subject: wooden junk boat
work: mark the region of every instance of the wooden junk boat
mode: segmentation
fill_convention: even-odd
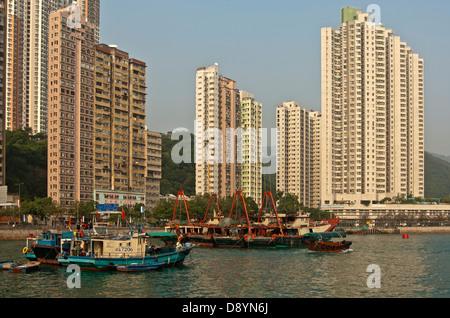
[[[195,222],[183,191],[178,192],[172,220],[166,228],[166,231],[182,236],[184,241],[190,241],[198,246],[209,247],[244,248],[290,248],[305,247],[304,234],[313,232],[318,233],[329,232],[333,230],[339,222],[339,218],[325,219],[317,223],[310,222],[308,216],[304,215],[293,216],[294,222],[288,224],[286,216],[286,224],[282,224],[281,218],[277,211],[273,197],[271,192],[265,192],[257,219],[251,219],[246,207],[243,191],[236,190],[229,216],[222,216],[218,199],[216,194],[211,195],[204,218],[199,222]],[[179,201],[183,200],[186,214],[186,219],[183,224],[176,218],[177,207],[182,207]],[[212,217],[207,216],[214,198],[217,205],[217,214]],[[262,215],[264,203],[270,204],[271,215]],[[238,217],[238,204],[241,211]]]
[[[347,241],[345,240],[337,242],[331,240],[334,238],[345,238],[347,234],[340,232],[330,232],[328,233],[309,233],[304,235],[305,242],[308,249],[312,251],[320,252],[335,253],[339,253],[344,252],[349,250],[352,243],[351,241]]]

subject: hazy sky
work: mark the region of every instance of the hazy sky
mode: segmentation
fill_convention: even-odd
[[[147,65],[147,123],[151,130],[165,133],[179,127],[184,127],[193,130],[195,103],[195,73],[197,68],[218,63],[220,74],[235,80],[239,89],[253,93],[256,99],[263,104],[263,127],[275,128],[275,107],[284,101],[297,101],[300,106],[313,110],[320,110],[321,100],[320,61],[320,33],[322,27],[340,27],[340,8],[348,6],[359,8],[364,12],[369,4],[378,4],[381,9],[381,21],[425,60],[425,115],[426,151],[450,156],[450,17],[450,0],[436,1],[395,0],[385,1],[349,1],[327,0],[312,1],[282,0],[103,0],[101,4],[101,43],[118,45],[119,49],[129,52],[131,57],[145,61]]]

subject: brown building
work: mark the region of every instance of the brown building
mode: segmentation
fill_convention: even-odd
[[[236,83],[234,80],[224,77],[219,77],[219,103],[220,107],[219,114],[219,128],[221,129],[223,138],[222,143],[222,160],[219,166],[219,197],[233,196],[236,190],[240,190],[241,165],[237,161],[237,145],[236,138],[227,134],[227,129],[236,129],[241,127],[241,109],[240,92],[236,87]]]
[[[5,88],[5,80],[6,76],[5,59],[6,54],[5,53],[7,47],[6,45],[6,26],[8,23],[7,12],[6,8],[8,3],[7,0],[0,0],[0,50],[1,48],[0,57],[0,73],[2,77],[0,79],[1,82],[0,87],[0,186],[4,186],[6,184],[5,165],[5,128],[6,126],[5,119],[6,112],[5,107],[6,103]]]
[[[88,201],[93,200],[94,175],[94,95],[95,29],[94,25],[82,19],[80,28],[70,28],[67,24],[69,13],[63,9],[50,14],[49,31],[49,88],[48,92],[49,100],[48,135],[48,196],[61,205],[69,205],[77,201]]]
[[[120,50],[115,46],[100,44],[95,47],[95,100],[94,129],[95,149],[94,154],[95,196],[97,201],[101,202],[104,193],[114,193],[119,196],[128,193],[136,194],[137,201],[134,203],[141,203],[141,197],[145,197],[147,160],[146,153],[145,107],[146,99],[146,63],[130,58],[128,53]]]
[[[160,133],[148,131],[146,132],[147,142],[147,160],[146,183],[146,208],[150,210],[154,208],[159,201],[160,191],[160,183],[162,176],[162,138]]]

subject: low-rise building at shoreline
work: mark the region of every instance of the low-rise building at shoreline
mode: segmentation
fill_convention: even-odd
[[[394,220],[397,222],[397,225],[408,225],[412,222],[416,224],[422,222],[422,225],[444,225],[443,222],[448,222],[450,214],[450,204],[422,203],[416,204],[373,204],[363,205],[365,204],[322,205],[321,210],[328,214],[332,214],[337,217],[341,218],[341,222],[343,226],[363,226],[362,221],[366,221],[373,225],[386,226]]]

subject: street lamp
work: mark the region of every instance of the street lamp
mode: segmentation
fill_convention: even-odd
[[[19,205],[18,203],[19,207],[19,218],[20,222],[19,220],[20,224],[22,219],[21,218],[21,185],[24,185],[24,183],[19,183],[15,185],[19,187],[19,203],[18,201]],[[15,225],[15,221],[14,219],[14,223]]]

